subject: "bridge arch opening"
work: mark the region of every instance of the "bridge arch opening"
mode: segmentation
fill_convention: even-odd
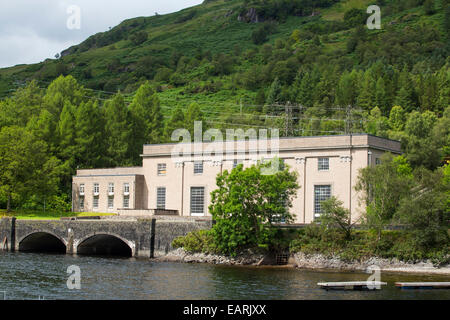
[[[66,254],[66,246],[62,240],[55,236],[49,233],[43,232],[40,232],[31,234],[23,239],[19,244],[19,251],[23,252],[44,253],[51,253]]]
[[[133,253],[131,247],[124,241],[116,236],[104,234],[98,234],[100,235],[95,235],[86,239],[79,244],[77,248],[77,254],[84,255],[96,255],[111,256],[132,257]]]

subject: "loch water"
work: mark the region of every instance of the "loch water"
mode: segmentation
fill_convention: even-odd
[[[450,281],[450,276],[395,273],[381,273],[381,280],[388,283],[382,290],[368,291],[326,291],[317,286],[317,282],[352,281],[366,281],[370,275],[365,273],[357,272],[313,271],[282,267],[223,266],[219,265],[158,262],[146,259],[88,256],[55,255],[49,254],[13,252],[0,252],[0,299],[13,300],[176,300],[302,300],[321,299],[368,300],[387,299],[391,300],[432,299],[441,299],[450,300],[450,289],[432,290],[403,290],[395,287],[393,282],[400,281]],[[68,290],[67,282],[70,275],[67,271],[70,266],[79,266],[81,289]]]

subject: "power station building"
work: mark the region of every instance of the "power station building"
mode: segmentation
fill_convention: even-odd
[[[271,140],[248,140],[224,142],[184,143],[170,144],[144,145],[142,157],[143,161],[142,167],[78,170],[77,175],[73,177],[73,212],[84,212],[114,213],[127,216],[145,216],[157,214],[191,217],[209,217],[208,207],[211,201],[210,193],[216,188],[216,176],[225,170],[231,170],[241,163],[246,167],[255,164],[259,161],[278,158],[298,173],[300,187],[291,209],[295,217],[295,223],[309,223],[321,214],[320,202],[334,195],[350,210],[353,220],[357,219],[365,208],[354,188],[357,181],[359,169],[379,163],[381,155],[386,152],[401,154],[400,142],[365,134],[283,138],[275,142]]]

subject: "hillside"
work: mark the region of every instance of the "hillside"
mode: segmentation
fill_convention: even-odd
[[[40,86],[45,87],[59,75],[71,75],[88,88],[105,91],[104,95],[118,90],[126,94],[131,94],[146,80],[152,81],[161,93],[160,98],[163,105],[176,105],[185,106],[194,100],[204,106],[241,103],[262,104],[261,96],[255,101],[259,89],[266,91],[277,75],[283,85],[292,85],[298,72],[310,72],[316,65],[321,71],[333,67],[338,74],[354,69],[365,70],[377,62],[391,65],[401,71],[406,64],[409,72],[417,73],[423,70],[434,72],[443,66],[448,56],[448,42],[444,41],[446,36],[444,22],[444,0],[433,1],[433,11],[427,13],[422,1],[383,1],[382,12],[383,30],[365,30],[363,35],[358,35],[355,30],[366,18],[365,10],[371,0],[270,1],[279,5],[271,7],[261,1],[215,0],[171,14],[136,18],[125,21],[109,31],[92,36],[82,43],[62,52],[62,58],[50,60],[34,65],[23,65],[0,70],[0,96],[6,96],[14,89],[31,79],[37,79]],[[263,79],[247,79],[256,77],[258,71],[263,72]],[[254,69],[267,66],[267,70]],[[292,7],[283,9],[285,3]],[[265,21],[256,24],[251,21]]]
[[[436,170],[450,158],[450,66],[449,56],[450,6],[447,0],[386,0],[382,2],[382,30],[368,30],[366,9],[370,1],[362,0],[266,0],[210,0],[201,5],[172,14],[126,20],[110,31],[94,35],[82,43],[64,51],[61,58],[32,65],[21,65],[0,70],[0,89],[3,97],[0,101],[0,206],[27,208],[70,208],[71,179],[77,168],[93,168],[141,165],[142,144],[170,142],[174,129],[187,128],[192,134],[195,121],[203,120],[204,128],[279,128],[282,136],[332,135],[353,132],[364,132],[401,141],[407,162],[413,168]]]

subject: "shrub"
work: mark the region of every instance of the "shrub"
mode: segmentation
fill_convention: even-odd
[[[139,45],[145,42],[148,38],[148,34],[144,31],[140,31],[136,33],[131,35],[130,38],[131,42],[135,45]]]
[[[328,200],[321,203],[321,206],[323,210],[323,213],[320,218],[320,222],[322,223],[325,228],[334,228],[344,234],[346,240],[351,240],[352,236],[352,231],[353,225],[351,221],[351,216],[349,210],[343,207],[343,202],[339,200],[335,197],[333,197]]]
[[[172,245],[175,248],[182,248],[186,251],[192,253],[212,253],[216,251],[214,245],[214,241],[210,230],[201,230],[195,231],[189,233],[185,236],[179,237],[173,240]]]
[[[258,45],[264,43],[268,40],[267,36],[275,32],[276,28],[275,24],[266,22],[257,28],[252,34],[252,39],[253,43]]]
[[[352,28],[361,25],[365,23],[367,18],[367,15],[365,11],[361,9],[352,8],[344,14],[344,21],[348,27]]]
[[[168,82],[170,78],[173,71],[171,69],[164,67],[158,69],[154,78],[155,81],[160,82]]]

